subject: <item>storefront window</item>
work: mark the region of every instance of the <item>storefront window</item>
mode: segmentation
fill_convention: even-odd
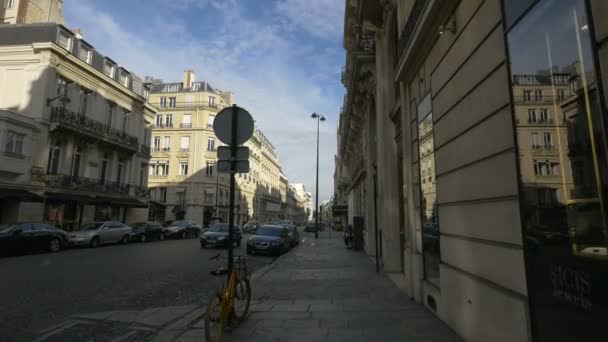
[[[584,0],[543,0],[537,2],[507,33],[511,70],[511,79],[518,148],[523,232],[531,312],[535,341],[601,340],[605,338],[605,325],[608,308],[608,236],[605,207],[607,178],[606,137],[598,82],[599,76],[595,69],[591,31]],[[510,2],[504,1],[507,16]],[[525,98],[525,93],[542,95]],[[536,120],[530,120],[530,113],[536,113]]]
[[[424,273],[425,279],[436,286],[440,287],[439,280],[440,248],[439,220],[436,199],[435,168],[434,152],[433,123],[431,97],[430,92],[420,103],[417,108],[418,120],[418,143],[419,149],[420,183],[421,195],[420,201],[422,233],[422,242],[424,269]]]

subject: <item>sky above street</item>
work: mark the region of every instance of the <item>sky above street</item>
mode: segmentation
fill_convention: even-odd
[[[100,52],[141,77],[148,75],[170,82],[182,82],[184,69],[194,69],[197,81],[205,81],[217,88],[234,92],[236,104],[248,110],[256,121],[257,128],[261,129],[277,149],[284,172],[291,183],[305,183],[308,191],[314,192],[315,179],[316,123],[310,116],[314,111],[324,115],[328,120],[320,125],[320,179],[319,200],[329,199],[333,193],[334,156],[336,149],[336,129],[345,90],[339,81],[344,58],[342,43],[344,0],[149,0],[73,0],[64,2],[64,13],[67,27],[80,29],[85,39]]]

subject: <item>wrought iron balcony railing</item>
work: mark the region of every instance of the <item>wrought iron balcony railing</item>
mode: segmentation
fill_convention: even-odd
[[[93,136],[99,139],[111,142],[128,148],[134,151],[138,151],[140,147],[139,146],[138,138],[128,134],[122,130],[111,127],[105,124],[74,112],[69,111],[62,107],[53,107],[51,113],[51,122],[56,123],[64,127],[69,128],[73,131],[79,133],[83,133],[89,136]]]
[[[403,54],[408,47],[411,42],[412,37],[418,22],[428,1],[429,0],[415,0],[412,9],[404,27],[399,38],[398,47],[398,57],[395,61],[398,65],[398,61],[403,57]]]
[[[46,187],[51,188],[65,189],[69,190],[111,193],[124,195],[128,195],[131,185],[123,183],[105,180],[88,178],[84,177],[61,174],[48,174],[44,175],[41,175],[43,181]]]

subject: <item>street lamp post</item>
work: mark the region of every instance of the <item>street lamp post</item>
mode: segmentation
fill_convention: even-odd
[[[319,165],[319,132],[320,122],[326,120],[324,116],[314,113],[310,116],[317,121],[317,136],[316,167],[316,177],[315,206],[315,239],[318,239],[319,223]]]

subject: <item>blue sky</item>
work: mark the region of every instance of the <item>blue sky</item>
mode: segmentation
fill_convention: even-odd
[[[151,75],[167,81],[181,81],[183,69],[194,69],[197,81],[206,81],[216,88],[234,91],[235,102],[253,115],[257,125],[277,148],[283,169],[290,182],[303,182],[314,196],[316,123],[309,117],[312,112],[322,113],[329,120],[321,124],[320,182],[319,200],[329,199],[333,192],[334,155],[336,148],[336,130],[344,89],[340,82],[340,72],[345,59],[342,43],[344,0],[103,0],[72,0],[64,2],[64,13],[67,26],[73,29],[80,28],[86,40],[102,53],[140,76]]]

